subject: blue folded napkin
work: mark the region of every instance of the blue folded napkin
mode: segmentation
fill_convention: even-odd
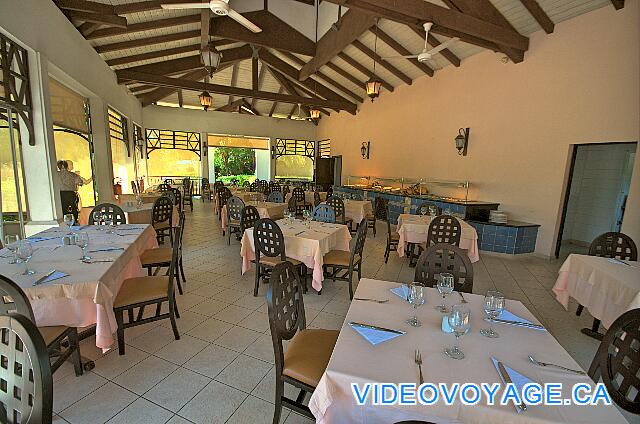
[[[443,314],[441,328],[444,333],[453,333],[453,329],[450,326],[447,313],[444,316]]]
[[[90,250],[91,253],[104,252],[108,252],[115,251],[124,250],[124,248],[120,247],[115,247],[111,248],[101,248]]]
[[[402,286],[390,289],[390,291],[401,298],[405,300],[407,299],[407,291],[408,289],[406,285],[402,285]]]
[[[518,326],[517,323],[537,325],[540,325],[520,317],[504,309],[503,311],[497,318],[502,320],[513,321],[513,324],[509,323],[505,323],[499,322],[502,324]],[[535,330],[542,331],[546,331],[545,327],[536,328],[538,327],[527,327]]]
[[[36,242],[45,241],[49,240],[58,239],[58,237],[30,237],[26,239],[28,240],[26,241],[32,242]]]
[[[55,272],[45,279],[42,283],[44,283],[52,281],[69,276],[70,275],[66,273],[61,271],[55,271]]]
[[[75,226],[71,226],[70,229],[73,230],[77,231],[82,230],[90,226],[86,225],[77,225]]]
[[[509,367],[503,362],[504,367],[508,375],[518,391],[521,397],[524,387],[527,383],[531,383],[535,382],[528,377],[523,375]],[[498,365],[498,361],[495,357],[490,357],[503,383],[506,384],[506,382],[500,372]],[[522,411],[517,407],[515,408],[518,413]]]
[[[405,334],[404,332],[392,332],[373,328],[360,325],[353,323],[348,323],[351,327],[373,345],[376,345],[395,338]]]

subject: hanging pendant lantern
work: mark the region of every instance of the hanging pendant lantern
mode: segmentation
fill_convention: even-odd
[[[310,115],[311,119],[316,120],[320,118],[320,114],[321,114],[320,110],[316,109],[310,109]]]
[[[365,83],[365,87],[367,95],[372,101],[379,96],[382,82],[376,75],[375,71],[376,67],[377,48],[378,28],[378,23],[376,20],[376,26],[374,46],[374,52],[373,73],[368,81]]]
[[[222,59],[222,55],[216,48],[212,43],[202,48],[201,53],[201,61],[204,66],[210,74],[213,74],[218,68]]]
[[[204,110],[207,111],[212,104],[212,98],[210,94],[206,91],[203,91],[199,96],[199,100],[202,107],[203,105]]]

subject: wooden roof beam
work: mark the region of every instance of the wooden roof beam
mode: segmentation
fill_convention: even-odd
[[[368,78],[370,78],[374,75],[372,71],[367,68],[363,65],[344,53],[342,52],[338,54],[338,57],[362,73]],[[382,82],[382,86],[386,89],[391,92],[394,90],[394,87],[383,79],[376,75],[377,78]]]
[[[200,21],[200,14],[189,15],[156,20],[132,24],[130,24],[125,28],[107,28],[97,31],[96,31],[86,38],[90,40],[126,34],[132,34],[145,31],[168,28],[176,26],[196,23]]]
[[[386,44],[390,47],[397,53],[403,56],[410,55],[414,54],[407,49],[389,35],[382,30],[378,27],[369,31],[375,34]],[[430,76],[434,76],[434,70],[425,64],[420,62],[415,58],[413,59],[406,59],[425,73]]]
[[[337,65],[332,62],[328,62],[326,65],[327,67],[340,75],[359,87],[360,87],[364,90],[365,89],[364,85],[365,83],[357,78],[351,73],[348,72],[341,68]]]
[[[258,82],[257,89],[261,91],[263,83],[265,76],[267,67],[261,64],[258,77]],[[252,101],[251,105],[252,109],[255,109],[256,104],[257,100],[254,98]]]
[[[521,2],[538,23],[544,30],[548,34],[553,33],[554,29],[554,24],[549,17],[536,0],[521,0]]]
[[[263,63],[263,67],[267,67],[272,76],[280,83],[281,87],[285,91],[291,95],[299,95],[299,94],[292,82],[288,80],[285,76],[276,70],[275,70]],[[310,109],[306,106],[300,106],[308,117],[310,114]]]
[[[56,5],[61,9],[79,12],[92,13],[113,15],[117,15],[114,6],[102,3],[92,1],[82,0],[55,0]]]
[[[353,43],[354,46],[369,57],[377,63],[377,65],[382,67],[407,84],[410,85],[412,84],[412,79],[394,66],[381,57],[381,56],[369,48],[360,41],[356,39]]]
[[[239,64],[235,63],[233,66],[230,84],[234,88],[237,84],[237,80],[239,68]],[[229,96],[228,103],[233,103],[235,98],[233,97],[235,96]]]
[[[171,95],[177,91],[177,89],[168,87],[158,87],[155,85],[150,85],[155,88],[154,90],[137,96],[143,105],[146,106],[161,100]],[[197,69],[186,74],[180,77],[182,80],[195,81],[199,81],[203,79],[207,74],[207,70],[203,69]]]
[[[216,111],[227,112],[238,112],[241,105],[245,102],[244,98],[241,98],[215,109]]]
[[[70,19],[74,19],[80,21],[100,24],[107,25],[120,28],[127,28],[127,19],[123,17],[113,14],[108,14],[94,13],[75,11],[67,11],[67,15]]]
[[[78,26],[77,28],[80,33],[86,38],[101,27],[102,25],[103,24],[89,22],[85,22]]]
[[[624,8],[625,2],[624,0],[611,0],[611,1],[613,5],[616,10],[620,10],[620,9]]]
[[[272,106],[268,115],[270,117],[272,117],[274,113],[277,108],[278,102],[276,101],[272,103]],[[278,91],[278,94],[282,94],[283,90],[283,89],[281,86]]]
[[[113,6],[116,13],[120,15],[125,14],[129,14],[162,9],[161,4],[168,4],[193,3],[193,0],[147,0],[133,3],[121,4]]]

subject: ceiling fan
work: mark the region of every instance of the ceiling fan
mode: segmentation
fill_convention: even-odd
[[[299,120],[301,121],[310,120],[313,118],[310,116],[306,116],[306,113],[303,113],[301,103],[297,103],[298,108],[296,114],[291,116],[292,121],[293,120]]]
[[[419,54],[415,55],[395,56],[388,57],[384,57],[384,59],[405,58],[414,59],[414,58],[418,60],[418,62],[423,63],[428,61],[432,59],[435,54],[447,48],[452,44],[460,40],[456,37],[450,39],[434,48],[430,49],[427,42],[428,38],[429,32],[434,23],[428,22],[424,23],[423,27],[425,31],[425,42],[423,51]]]
[[[228,4],[229,0],[209,0],[209,3],[195,2],[191,3],[161,4],[162,9],[210,9],[215,14],[219,16],[228,16],[254,33],[258,33],[263,30],[257,26],[233,9]]]

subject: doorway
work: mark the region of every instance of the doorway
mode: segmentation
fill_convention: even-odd
[[[613,143],[581,144],[573,146],[572,156],[560,227],[555,254],[556,258],[563,258],[572,253],[586,254],[591,241],[601,234],[610,231],[619,232],[623,221],[637,147],[637,143]]]

